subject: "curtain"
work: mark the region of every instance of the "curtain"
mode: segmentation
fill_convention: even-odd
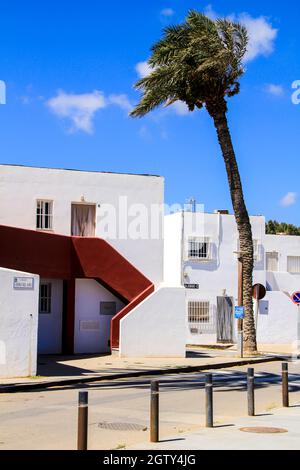
[[[92,237],[95,236],[95,206],[91,205],[78,204],[72,204],[72,225],[71,230],[72,236]]]

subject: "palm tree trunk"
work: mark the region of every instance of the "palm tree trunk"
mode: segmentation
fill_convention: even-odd
[[[253,272],[254,264],[253,245],[252,230],[250,220],[245,203],[244,198],[242,185],[238,167],[227,120],[227,104],[224,98],[217,101],[206,103],[207,110],[213,119],[226,167],[234,213],[237,224],[240,242],[241,259],[243,268],[243,301],[245,309],[244,332],[244,349],[246,355],[256,353],[257,349],[256,335],[253,308],[252,288],[253,282]]]

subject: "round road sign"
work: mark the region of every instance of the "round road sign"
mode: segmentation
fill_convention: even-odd
[[[295,292],[291,297],[293,302],[297,305],[300,305],[300,292]]]
[[[257,300],[261,300],[265,297],[266,293],[266,289],[264,285],[260,284],[257,284],[253,286],[253,298]]]

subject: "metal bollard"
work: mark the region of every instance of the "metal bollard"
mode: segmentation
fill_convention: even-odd
[[[253,367],[248,369],[247,378],[247,386],[248,406],[248,415],[251,416],[255,416],[255,409],[254,390],[254,385],[255,387],[254,378],[254,371]]]
[[[206,404],[206,427],[208,428],[212,428],[213,426],[213,383],[212,374],[207,374],[206,377],[205,384]]]
[[[243,348],[243,331],[238,331],[238,341],[237,343],[238,357],[242,358],[244,357]]]
[[[78,412],[78,434],[77,449],[82,451],[87,450],[88,444],[88,391],[79,391]]]
[[[282,399],[283,407],[289,407],[289,386],[288,367],[288,363],[282,363]]]
[[[150,415],[150,442],[155,442],[153,443],[159,442],[159,381],[155,380],[151,382],[151,392]]]

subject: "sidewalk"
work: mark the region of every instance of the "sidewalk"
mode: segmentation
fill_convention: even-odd
[[[38,362],[38,377],[25,378],[0,379],[0,393],[16,392],[60,386],[115,379],[185,372],[192,372],[210,369],[218,369],[243,365],[274,361],[280,359],[275,355],[264,355],[253,358],[239,359],[235,350],[215,350],[198,348],[191,350],[187,350],[187,358],[129,358],[123,359],[116,356],[107,355],[83,356],[40,356]]]
[[[264,414],[251,418],[242,418],[236,419],[231,423],[221,425],[211,429],[202,428],[195,432],[173,436],[157,444],[152,444],[148,443],[127,447],[126,450],[190,450],[300,450],[300,403],[290,408],[277,410],[269,414]],[[275,428],[288,431],[283,433],[257,433],[243,432],[239,429],[246,427],[260,427]]]

